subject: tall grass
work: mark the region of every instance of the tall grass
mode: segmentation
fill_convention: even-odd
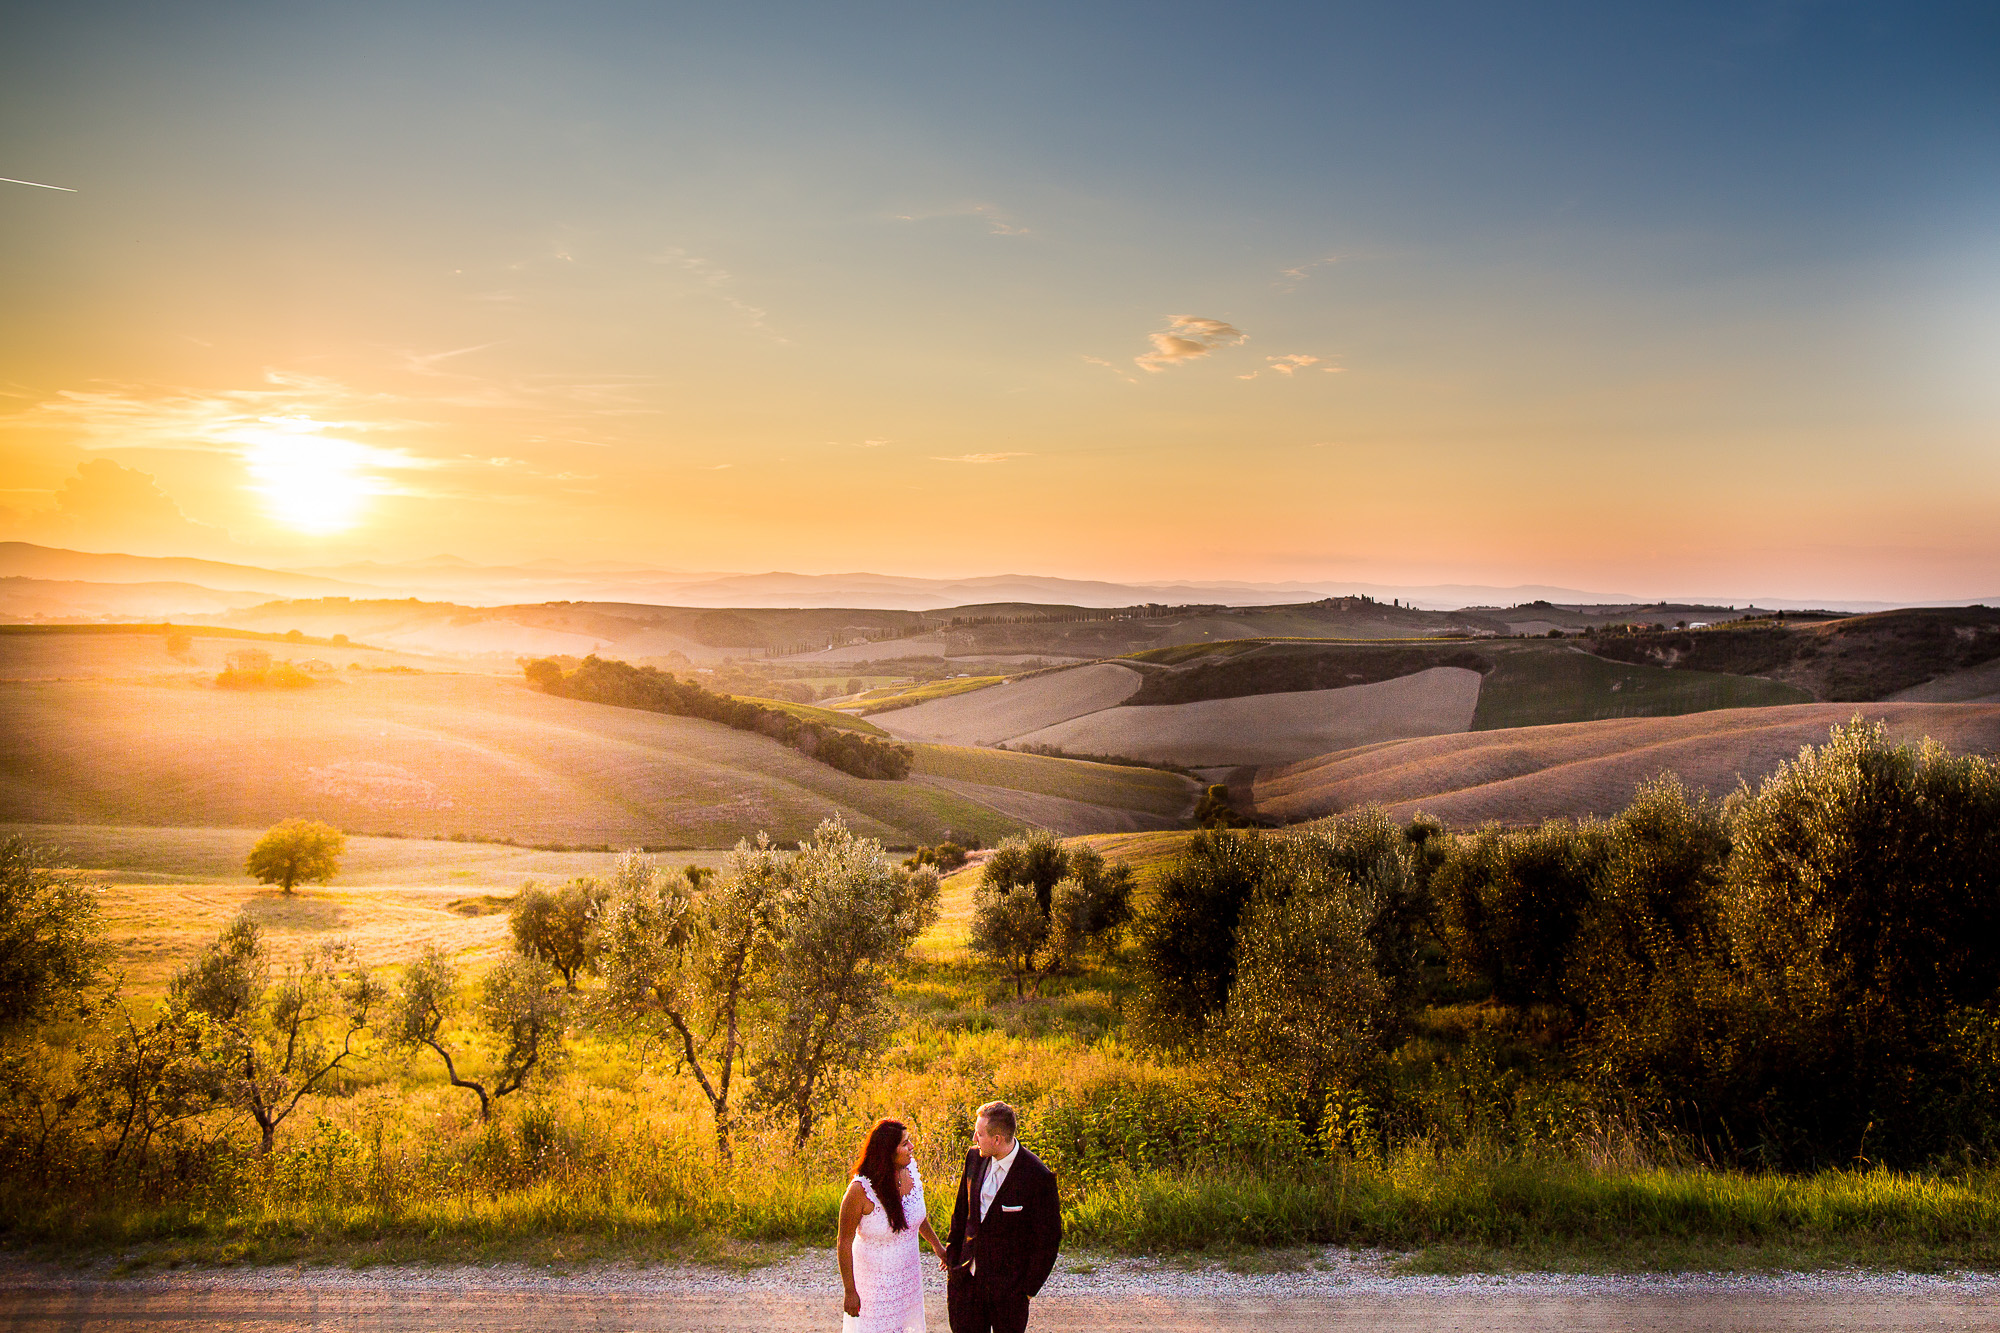
[[[705,1117],[684,1082],[625,1044],[587,1043],[566,1075],[482,1125],[467,1097],[435,1083],[424,1067],[358,1080],[315,1104],[266,1159],[224,1146],[198,1171],[115,1185],[78,1179],[59,1191],[0,1181],[0,1235],[5,1244],[114,1249],[170,1242],[196,1257],[277,1250],[325,1252],[387,1244],[404,1257],[438,1259],[515,1254],[556,1237],[592,1253],[642,1256],[683,1252],[717,1241],[831,1245],[850,1152],[872,1112],[897,1113],[913,1124],[934,1224],[946,1226],[971,1108],[998,1093],[1023,1108],[1023,1138],[1058,1169],[1069,1245],[1103,1251],[1156,1253],[1257,1246],[1344,1245],[1468,1248],[1503,1256],[1651,1251],[1678,1255],[1690,1244],[1864,1257],[1885,1247],[1954,1264],[2000,1264],[2000,1177],[1988,1170],[1924,1176],[1870,1169],[1787,1177],[1654,1162],[1630,1151],[1597,1156],[1571,1148],[1411,1140],[1392,1153],[1329,1148],[1186,1070],[1154,1064],[1105,1037],[1092,1041],[1038,1023],[1088,1025],[1091,999],[969,1007],[916,1020],[840,1121],[795,1152],[780,1128],[750,1125],[731,1164],[716,1159]]]

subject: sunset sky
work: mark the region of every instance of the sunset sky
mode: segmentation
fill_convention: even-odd
[[[1567,584],[1659,595],[1937,599],[2000,595],[2000,13],[1989,4],[762,5],[85,4],[10,9],[0,56],[0,177],[0,233],[0,540],[304,566],[453,554],[479,561],[629,561],[676,569]]]

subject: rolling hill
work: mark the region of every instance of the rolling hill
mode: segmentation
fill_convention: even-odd
[[[1375,741],[1612,717],[1662,716],[1721,708],[1808,702],[1812,696],[1795,687],[1756,678],[1605,661],[1564,640],[1477,640],[1356,642],[1234,640],[1148,650],[1122,660],[1042,673],[872,717],[898,738],[1120,756],[1199,768],[1285,763]]]
[[[1022,765],[1013,755],[979,769],[947,759],[903,782],[866,781],[845,775],[760,736],[705,722],[556,698],[533,691],[517,676],[342,668],[307,690],[235,691],[212,686],[214,662],[176,663],[156,635],[0,635],[0,726],[11,742],[0,755],[0,823],[254,828],[294,815],[321,818],[350,830],[429,836],[458,833],[535,844],[723,847],[761,830],[794,842],[830,813],[895,846],[972,836],[991,841],[1030,820],[1009,810],[1042,810],[1065,833],[1163,827],[1192,800],[1181,779],[1162,774],[1150,788],[1120,770],[1053,759]],[[219,657],[226,640],[195,640],[197,657]]]
[[[1666,771],[1719,796],[1745,781],[1755,784],[1806,745],[1825,742],[1830,728],[1856,715],[1884,722],[1892,739],[1909,743],[1929,735],[1955,751],[2000,755],[2000,704],[1875,703],[1798,705],[1713,711],[1672,717],[1616,719],[1474,732],[1360,747],[1260,770],[1238,801],[1259,816],[1287,823],[1375,804],[1401,819],[1421,810],[1460,828],[1491,821],[1523,825],[1551,817],[1612,814],[1627,802],[1638,785]]]
[[[1590,646],[1601,657],[1668,668],[1765,676],[1807,691],[1814,698],[1827,701],[1864,701],[1884,699],[1946,676],[2000,661],[2000,612],[1983,606],[1938,608],[1912,608],[1846,617],[1800,625],[1773,618],[1689,631],[1595,636]]]

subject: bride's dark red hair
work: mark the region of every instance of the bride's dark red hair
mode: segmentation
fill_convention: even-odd
[[[884,1117],[873,1125],[855,1162],[852,1174],[869,1181],[893,1231],[899,1232],[907,1228],[902,1195],[896,1179],[897,1171],[896,1153],[906,1132],[906,1126],[900,1121]]]

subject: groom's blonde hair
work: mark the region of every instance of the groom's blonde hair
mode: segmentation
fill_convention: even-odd
[[[1003,1101],[994,1101],[982,1105],[976,1113],[977,1117],[986,1121],[989,1132],[1001,1132],[1010,1140],[1017,1138],[1017,1124],[1015,1108]]]

